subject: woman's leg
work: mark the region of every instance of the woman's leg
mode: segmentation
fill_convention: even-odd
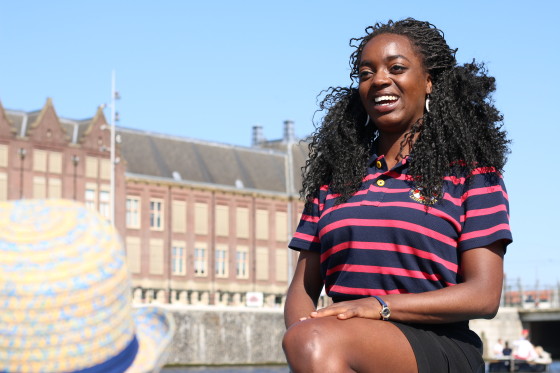
[[[335,317],[322,317],[324,318],[309,319],[291,326],[285,334],[283,341],[283,347],[292,372],[297,373],[310,373],[314,372],[329,373],[357,372],[362,373],[386,372],[399,373],[417,373],[417,365],[413,350],[403,333],[394,325],[385,321],[360,318],[340,320]]]

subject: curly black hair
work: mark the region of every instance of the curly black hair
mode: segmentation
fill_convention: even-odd
[[[359,66],[362,51],[369,40],[378,35],[388,33],[406,36],[421,57],[424,65],[432,80],[432,92],[430,96],[430,110],[417,122],[412,125],[401,144],[401,153],[406,143],[410,144],[409,172],[416,187],[422,187],[424,195],[441,197],[444,175],[468,176],[474,168],[483,167],[494,168],[496,175],[502,172],[509,152],[509,141],[503,126],[503,117],[493,104],[491,95],[495,88],[495,79],[487,74],[484,65],[475,61],[459,66],[455,60],[456,49],[451,49],[445,41],[443,32],[430,23],[408,18],[397,22],[378,23],[365,29],[365,37],[350,39],[350,46],[357,48],[350,56],[351,78],[352,82],[349,87],[329,87],[319,105],[319,111],[326,111],[324,116],[312,135],[309,147],[309,157],[303,169],[303,183],[300,192],[310,208],[310,202],[321,186],[328,185],[333,193],[340,194],[336,203],[342,203],[359,190],[367,170],[367,162],[373,151],[374,141],[379,132],[373,123],[365,127],[367,114],[360,100],[358,90],[353,84],[358,82]]]

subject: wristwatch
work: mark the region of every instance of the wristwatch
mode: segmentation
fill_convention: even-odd
[[[374,295],[373,297],[378,300],[382,307],[380,314],[382,320],[387,321],[389,320],[391,313],[390,309],[386,302],[382,299],[379,297]]]

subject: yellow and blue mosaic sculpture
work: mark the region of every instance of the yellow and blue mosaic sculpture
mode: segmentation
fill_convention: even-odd
[[[115,229],[105,218],[75,202],[66,200],[20,200],[0,203],[0,372],[80,372],[87,373],[104,372],[154,372],[159,370],[165,361],[174,330],[172,318],[162,310],[154,307],[132,308],[130,281],[122,242]]]

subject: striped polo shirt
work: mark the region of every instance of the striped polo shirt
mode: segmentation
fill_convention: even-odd
[[[435,290],[462,282],[459,265],[460,252],[485,246],[502,239],[507,246],[512,240],[509,224],[509,209],[507,193],[501,177],[487,177],[493,173],[491,169],[475,169],[469,178],[449,177],[444,178],[442,199],[429,201],[431,207],[426,211],[421,191],[415,188],[407,174],[408,166],[406,157],[392,169],[388,171],[384,157],[375,155],[371,159],[361,189],[344,203],[335,206],[336,196],[324,185],[314,200],[311,212],[305,208],[295,234],[289,245],[291,249],[315,251],[321,253],[321,270],[327,294],[338,299],[352,299],[366,296],[402,293],[417,293]]]

